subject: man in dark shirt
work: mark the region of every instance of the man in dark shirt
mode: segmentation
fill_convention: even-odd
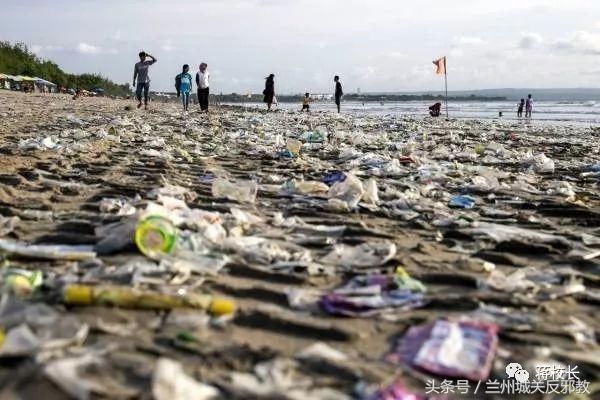
[[[139,53],[140,62],[136,63],[134,67],[133,86],[136,87],[136,97],[138,100],[138,108],[140,108],[142,104],[142,90],[144,95],[145,110],[148,106],[148,95],[149,91],[150,79],[148,72],[149,66],[153,64],[157,61],[155,57],[143,51]],[[151,58],[151,61],[146,61],[146,57]],[[137,79],[137,86],[136,83],[136,77]]]
[[[336,75],[334,78],[334,81],[336,85],[335,88],[335,105],[336,103],[338,113],[340,113],[340,110],[341,98],[343,94],[342,86],[339,80],[339,76]]]

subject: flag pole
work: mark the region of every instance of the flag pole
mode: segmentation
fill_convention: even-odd
[[[447,76],[447,68],[446,57],[444,57],[444,65],[445,85],[445,105],[446,109],[447,119],[449,119],[448,104],[448,95]]]

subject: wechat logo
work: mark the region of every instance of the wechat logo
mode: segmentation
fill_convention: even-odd
[[[529,381],[529,375],[528,371],[524,370],[519,363],[511,363],[506,366],[505,370],[509,378],[514,378],[517,382],[521,383],[525,383]]]

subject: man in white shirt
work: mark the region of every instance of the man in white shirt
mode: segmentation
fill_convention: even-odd
[[[198,89],[197,96],[198,94],[198,100],[202,112],[208,112],[209,94],[209,73],[207,70],[207,64],[202,62],[199,66],[199,70],[196,76],[196,81]]]

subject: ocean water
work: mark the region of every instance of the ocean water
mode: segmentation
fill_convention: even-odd
[[[551,123],[575,123],[579,125],[600,125],[600,100],[596,102],[586,102],[536,101],[534,107],[532,121]],[[470,119],[499,119],[499,112],[503,113],[502,120],[518,120],[516,115],[517,107],[517,101],[485,102],[469,101],[467,102],[450,102],[448,106],[449,116],[453,118]],[[379,115],[385,115],[428,116],[428,108],[434,102],[414,101],[408,102],[387,102],[383,103],[369,102],[363,104],[359,102],[342,102],[342,112],[349,113]],[[315,102],[311,104],[311,111],[335,111],[335,105],[331,102]],[[301,110],[301,102],[296,103],[279,103],[278,108],[288,110]],[[246,103],[246,107],[266,108],[265,104],[259,103]],[[445,108],[442,106],[442,113],[445,117]]]

